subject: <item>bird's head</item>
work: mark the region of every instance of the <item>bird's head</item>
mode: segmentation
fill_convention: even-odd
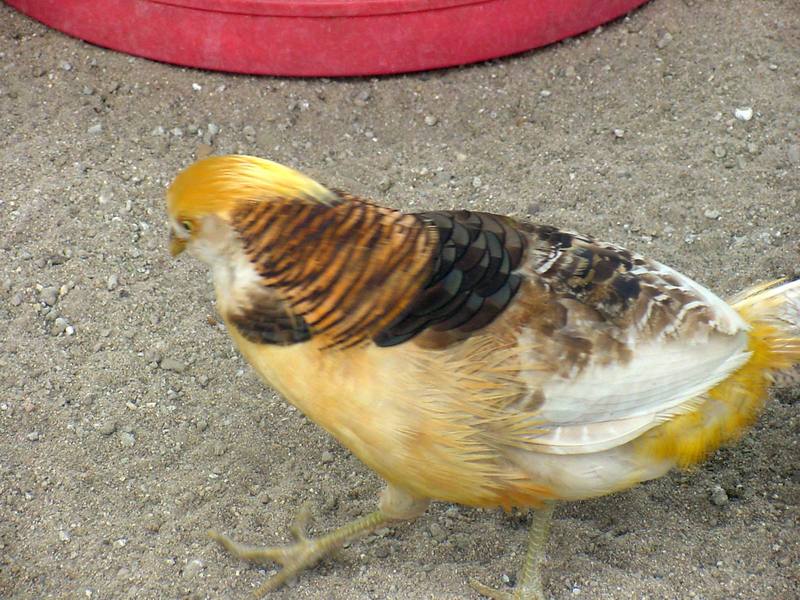
[[[170,250],[173,256],[180,254],[183,250],[207,239],[220,224],[229,223],[232,215],[246,206],[265,202],[302,201],[330,204],[337,198],[332,191],[297,171],[274,162],[245,155],[212,156],[198,161],[179,173],[167,190],[167,208],[170,225]]]

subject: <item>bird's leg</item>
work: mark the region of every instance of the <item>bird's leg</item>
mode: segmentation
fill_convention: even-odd
[[[296,516],[290,530],[294,543],[286,546],[268,547],[261,547],[238,544],[226,536],[210,531],[209,536],[225,548],[228,552],[245,561],[256,563],[276,562],[282,565],[282,569],[258,588],[255,592],[255,597],[260,597],[279,588],[292,578],[302,571],[313,566],[334,550],[351,540],[366,534],[388,522],[415,518],[426,509],[429,500],[417,498],[389,484],[382,494],[378,510],[355,520],[321,537],[314,539],[307,537],[307,527],[310,517],[310,511],[307,506],[302,507]]]
[[[473,579],[470,580],[470,585],[480,594],[492,600],[544,600],[544,595],[541,574],[541,569],[545,556],[545,547],[548,539],[554,508],[554,504],[548,500],[542,508],[534,510],[528,536],[528,546],[523,565],[513,592],[509,592],[493,589]]]

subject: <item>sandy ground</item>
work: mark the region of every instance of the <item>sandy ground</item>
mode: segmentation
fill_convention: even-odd
[[[634,248],[680,269],[724,295],[764,279],[800,275],[800,7],[795,0],[690,1],[656,0],[637,12],[594,33],[518,57],[453,70],[388,78],[339,81],[260,78],[193,71],[124,56],[62,36],[0,5],[0,373],[0,598],[243,598],[272,571],[250,567],[224,554],[204,536],[210,526],[251,542],[285,542],[290,518],[304,500],[313,503],[318,532],[370,511],[382,483],[337,444],[258,382],[216,321],[207,272],[191,259],[171,260],[165,249],[164,187],[206,142],[215,153],[246,152],[289,163],[331,184],[408,209],[474,207],[568,227]],[[760,421],[741,442],[690,473],[677,473],[614,496],[558,507],[544,579],[551,598],[800,599],[800,395],[797,389],[775,393]],[[350,546],[272,597],[293,599],[478,598],[465,584],[471,575],[497,586],[512,580],[525,545],[525,517],[437,504],[415,523],[388,528]],[[736,107],[753,107],[752,120],[736,120]]]

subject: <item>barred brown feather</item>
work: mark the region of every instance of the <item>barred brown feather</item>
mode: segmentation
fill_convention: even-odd
[[[377,206],[340,194],[337,202],[327,205],[291,201],[248,203],[232,215],[231,223],[241,238],[246,253],[262,280],[263,286],[275,291],[275,297],[262,297],[261,302],[283,302],[307,327],[312,336],[323,336],[329,346],[356,345],[374,336],[395,319],[412,302],[419,284],[429,276],[437,233],[412,216]]]

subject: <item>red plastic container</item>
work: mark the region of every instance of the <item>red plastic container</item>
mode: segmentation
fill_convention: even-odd
[[[521,52],[581,33],[622,15],[647,0],[6,0],[10,5],[49,26],[92,43],[160,61],[201,68],[245,73],[300,76],[348,76],[397,73],[459,65]]]

